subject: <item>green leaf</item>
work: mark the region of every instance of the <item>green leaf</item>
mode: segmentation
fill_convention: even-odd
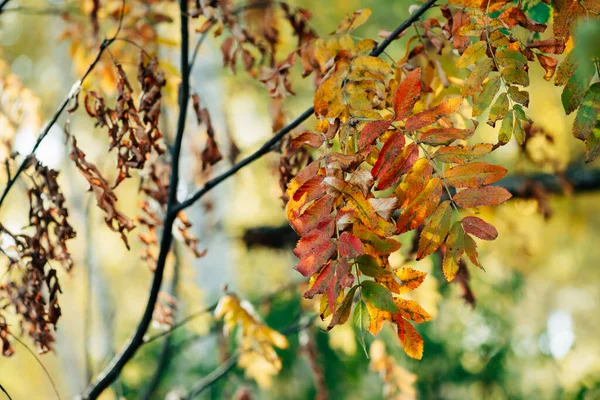
[[[525,56],[521,52],[514,50],[507,49],[503,49],[496,53],[496,63],[500,66],[508,68],[523,69],[527,64],[527,60]]]
[[[491,104],[494,98],[498,92],[500,88],[501,82],[500,75],[494,75],[493,77],[489,78],[483,86],[482,92],[474,98],[473,116],[477,116],[482,114]]]
[[[573,124],[573,133],[575,137],[581,140],[587,140],[590,136],[598,120],[600,112],[600,83],[597,82],[592,85],[586,93]]]
[[[381,310],[393,312],[399,312],[394,302],[392,297],[391,292],[382,285],[373,281],[363,281],[361,285],[362,289],[362,293],[366,301],[371,304],[375,307]]]
[[[509,143],[513,133],[514,125],[514,111],[511,110],[502,121],[502,124],[498,134],[498,142],[503,145]]]
[[[366,348],[365,340],[365,336],[370,322],[370,316],[368,312],[367,306],[365,302],[361,296],[361,300],[356,304],[354,311],[353,317],[353,321],[354,325],[358,328],[359,332],[358,338],[362,348],[368,359],[368,352]]]
[[[518,87],[514,86],[510,86],[508,90],[508,93],[511,99],[516,102],[521,104],[526,107],[529,105],[529,92],[525,91],[521,91]]]
[[[495,126],[496,121],[503,118],[507,115],[509,107],[509,103],[507,93],[505,92],[500,94],[492,107],[490,111],[488,121],[488,125]]]
[[[561,97],[562,103],[566,113],[569,114],[577,109],[582,101],[588,89],[592,76],[593,75],[586,74],[580,71],[576,71],[568,81],[562,93]]]
[[[376,258],[368,254],[364,254],[356,258],[356,260],[359,270],[365,275],[371,277],[378,278],[384,276],[393,276],[392,272],[381,267],[378,262]]]
[[[504,68],[501,73],[504,78],[508,84],[516,84],[522,86],[528,86],[530,82],[529,81],[529,76],[525,70],[514,68]]]

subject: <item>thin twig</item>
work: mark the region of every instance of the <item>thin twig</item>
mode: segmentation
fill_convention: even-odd
[[[192,205],[207,193],[222,182],[235,174],[241,169],[262,157],[264,155],[270,152],[279,141],[307,119],[314,113],[314,107],[310,107],[288,125],[279,131],[256,151],[252,154],[233,166],[227,171],[206,183],[202,188],[197,191],[190,197],[176,207],[175,212],[177,213]],[[430,8],[435,4],[437,0],[430,0],[424,4],[414,13],[394,30],[387,38],[370,53],[371,56],[380,56],[388,46],[404,31],[416,21]]]
[[[1,0],[0,3],[0,14],[1,14],[4,8],[8,3],[11,0]]]
[[[9,394],[4,387],[0,384],[0,390],[5,394],[8,399],[8,400],[12,400],[11,396]]]
[[[9,332],[9,335],[16,341],[24,347],[32,356],[40,366],[43,370],[51,385],[56,396],[56,398],[60,400],[60,396],[55,382],[47,369],[36,354],[20,339],[16,336]]]
[[[99,62],[104,52],[116,39],[114,38],[104,39],[101,44],[98,53],[80,80],[77,81],[72,87],[70,91],[57,110],[36,141],[30,153],[26,156],[13,176],[8,182],[0,198],[0,208],[8,194],[20,175],[25,169],[29,161],[48,134],[62,113],[67,107],[71,100],[78,92],[80,87]]]
[[[177,203],[177,190],[179,179],[179,160],[185,127],[189,97],[189,21],[187,13],[188,0],[180,0],[179,4],[181,12],[181,52],[180,57],[182,81],[179,92],[179,116],[175,140],[172,151],[171,172],[166,214],[163,223],[163,230],[157,263],[145,310],[134,333],[118,354],[113,358],[109,364],[83,393],[83,399],[96,399],[104,389],[108,386],[119,376],[122,369],[134,355],[144,342],[144,336],[152,320],[154,310],[163,279],[166,260],[171,248],[173,224],[177,215],[174,209]]]

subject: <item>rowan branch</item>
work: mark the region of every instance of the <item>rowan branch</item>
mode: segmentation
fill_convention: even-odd
[[[293,121],[279,131],[252,154],[233,166],[227,171],[207,182],[202,188],[197,191],[190,197],[177,206],[174,211],[178,212],[184,210],[192,205],[215,187],[228,178],[234,175],[240,170],[270,152],[274,147],[278,143],[289,133],[307,119],[314,113],[314,107],[310,107]],[[379,56],[396,38],[416,21],[430,8],[435,4],[437,0],[429,0],[424,4],[406,20],[399,25],[389,36],[370,53],[371,56]]]
[[[189,33],[188,0],[179,0],[180,14],[181,45],[180,52],[181,73],[182,81],[179,88],[179,113],[176,134],[171,156],[171,171],[167,204],[167,208],[163,222],[163,230],[160,245],[160,249],[156,267],[146,306],[143,314],[134,333],[121,350],[111,361],[108,365],[83,393],[82,398],[87,399],[96,399],[100,394],[107,387],[119,376],[122,369],[130,360],[144,342],[144,336],[152,320],[154,310],[163,279],[166,260],[169,253],[172,241],[172,229],[177,213],[173,211],[177,203],[176,197],[179,178],[179,160],[185,127],[190,90],[189,81]]]
[[[11,0],[1,0],[0,3],[0,14],[2,13],[4,8],[8,3]]]

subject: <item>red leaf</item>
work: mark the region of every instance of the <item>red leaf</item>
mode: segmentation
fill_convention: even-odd
[[[312,275],[320,269],[327,261],[333,257],[336,252],[336,245],[330,241],[326,241],[316,247],[305,257],[299,262],[295,269],[299,271],[303,276],[308,277]]]
[[[417,68],[407,75],[404,80],[401,81],[399,85],[393,100],[392,105],[396,115],[395,120],[401,120],[409,116],[416,102],[419,100],[421,92],[421,69]]]
[[[405,147],[401,153],[390,162],[388,162],[382,166],[378,173],[373,175],[378,181],[376,187],[379,190],[384,190],[398,183],[402,175],[403,175],[414,165],[418,158],[419,154],[418,146],[416,143],[412,143]],[[382,158],[381,152],[379,157]]]
[[[359,134],[358,143],[359,149],[361,149],[369,145],[370,145],[384,133],[385,133],[390,126],[393,121],[383,120],[381,121],[374,121],[367,124],[365,126]]]
[[[496,228],[492,225],[477,217],[473,216],[469,216],[462,219],[462,223],[465,231],[466,232],[475,236],[483,240],[495,240],[498,235]]]
[[[408,130],[416,130],[432,124],[434,123],[443,116],[451,114],[457,111],[463,101],[462,97],[455,97],[447,100],[434,107],[409,117],[406,122],[405,128]]]

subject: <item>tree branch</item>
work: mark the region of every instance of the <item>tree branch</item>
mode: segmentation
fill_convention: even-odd
[[[99,62],[104,52],[115,40],[116,34],[115,37],[103,40],[98,51],[97,55],[81,78],[73,85],[70,91],[57,110],[36,141],[30,154],[26,156],[13,176],[9,179],[0,199],[0,209],[8,194],[20,175],[25,169],[29,161],[43,141],[62,113],[66,108],[71,100],[77,93],[82,84]],[[4,4],[0,4],[0,12],[3,5]]]
[[[8,3],[11,0],[1,0],[0,3],[0,14],[1,14],[4,8]]]
[[[85,391],[82,396],[85,399],[96,399],[102,391],[118,377],[122,369],[130,360],[144,342],[143,338],[152,320],[153,313],[164,275],[166,260],[170,250],[172,239],[172,228],[177,215],[175,209],[177,202],[176,196],[179,179],[179,161],[186,120],[190,89],[189,84],[189,37],[188,0],[179,0],[180,14],[181,42],[180,57],[182,81],[179,90],[179,114],[176,135],[171,157],[171,172],[166,214],[163,223],[163,230],[160,245],[160,249],[156,267],[146,306],[143,314],[134,333],[123,348]]]
[[[12,400],[11,396],[9,394],[4,387],[0,384],[0,391],[1,391],[5,394],[8,399],[8,400]]]
[[[180,107],[177,132],[172,154],[171,175],[166,215],[163,224],[163,231],[157,264],[145,311],[133,335],[124,346],[120,353],[115,356],[104,370],[82,395],[84,399],[95,399],[109,385],[118,377],[122,369],[129,361],[144,342],[144,336],[152,319],[153,312],[164,274],[165,263],[172,242],[172,225],[178,213],[192,204],[217,185],[247,165],[267,154],[282,138],[314,113],[314,108],[310,107],[295,120],[268,141],[256,152],[232,167],[229,171],[206,183],[202,189],[181,204],[177,204],[176,193],[179,176],[179,159],[189,96],[189,42],[187,0],[180,0],[181,32],[181,57],[182,83],[180,87],[179,98]],[[430,0],[401,24],[391,35],[372,51],[370,55],[379,56],[395,38],[421,16],[425,11],[433,6],[437,0]]]
[[[256,151],[252,154],[233,166],[227,171],[213,179],[207,182],[204,186],[174,209],[178,212],[192,205],[212,189],[231,176],[235,174],[241,169],[255,161],[271,151],[276,144],[284,137],[308,118],[314,113],[314,107],[310,107],[293,121],[279,131]],[[429,0],[424,4],[406,20],[399,25],[389,36],[370,53],[371,56],[379,56],[389,45],[393,41],[404,31],[416,21],[430,8],[435,4],[437,0]]]

